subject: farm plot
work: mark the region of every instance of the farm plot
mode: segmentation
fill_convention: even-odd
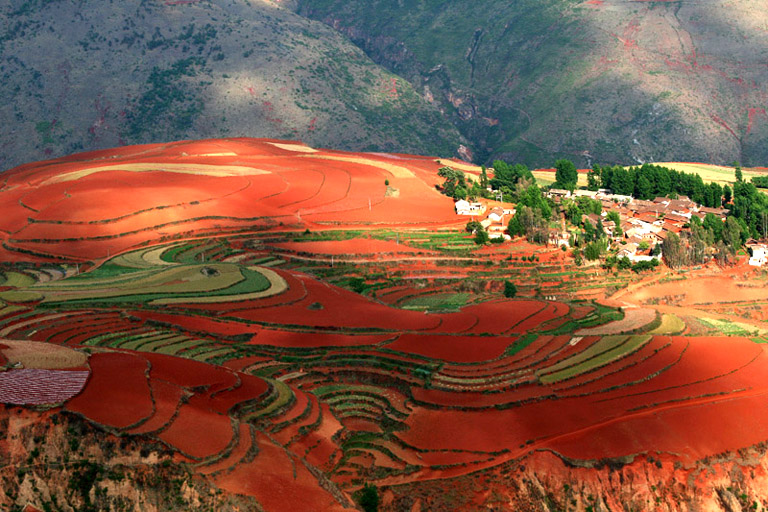
[[[620,338],[606,337],[602,339],[603,343],[599,342],[592,345],[587,349],[557,364],[539,371],[540,380],[544,383],[549,384],[572,378],[599,368],[631,354],[638,350],[650,340],[652,336],[629,336],[631,337]]]
[[[648,325],[656,319],[657,314],[654,309],[647,308],[623,307],[624,318],[619,320],[594,327],[580,329],[575,333],[578,335],[606,335],[626,333],[637,331]]]
[[[45,369],[63,369],[82,368],[87,364],[88,358],[86,353],[69,348],[42,342],[9,340],[0,340],[0,351],[10,365],[21,364],[24,368]]]
[[[161,305],[166,304],[231,302],[239,299],[250,300],[281,293],[287,286],[284,280],[272,270],[255,267],[246,269],[234,264],[211,263],[198,265],[180,265],[100,280],[96,283],[90,283],[86,278],[76,282],[68,280],[38,286],[29,289],[44,295],[46,302],[54,304],[120,304],[138,302]]]
[[[386,349],[424,356],[433,359],[462,363],[479,362],[495,359],[503,355],[507,347],[514,342],[516,338],[501,337],[459,336],[424,334],[402,334],[393,342],[386,345]]]
[[[393,329],[424,330],[437,327],[441,321],[438,317],[390,308],[349,291],[319,282],[308,276],[295,274],[307,292],[307,296],[293,304],[230,312],[230,317],[268,324],[299,325],[321,327],[334,326],[338,328]]]
[[[154,412],[150,391],[146,375],[148,364],[147,359],[127,353],[97,353],[90,356],[91,376],[82,392],[67,402],[65,406],[67,410],[78,413],[102,425],[119,428],[126,428],[149,418]]]
[[[63,402],[78,394],[83,388],[89,375],[89,371],[73,371],[27,368],[7,371],[0,371],[0,403],[23,405],[34,405],[51,404]]]

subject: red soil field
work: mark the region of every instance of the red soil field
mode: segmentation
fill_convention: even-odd
[[[176,384],[156,379],[150,379],[150,385],[155,405],[155,410],[153,415],[145,422],[133,429],[127,431],[131,433],[146,433],[158,431],[166,427],[174,416],[184,396],[184,390]]]
[[[202,467],[197,470],[201,473],[209,474],[230,469],[240,462],[247,454],[252,447],[251,428],[249,424],[245,423],[239,424],[238,442],[229,455],[224,458],[213,463]]]
[[[217,223],[219,231],[251,224],[258,218],[270,218],[276,225],[280,219],[313,227],[318,224],[389,226],[458,226],[464,221],[454,214],[451,200],[434,189],[435,174],[440,164],[425,158],[392,158],[353,153],[319,151],[314,153],[281,149],[264,140],[201,141],[202,146],[218,146],[213,153],[189,152],[190,143],[161,144],[126,151],[94,152],[51,161],[17,167],[7,172],[8,184],[0,193],[0,205],[5,213],[0,228],[14,234],[8,242],[10,249],[17,247],[49,254],[58,254],[85,259],[104,256],[108,247],[113,254],[157,238],[159,230],[167,236],[175,233],[213,231]],[[214,171],[228,173],[232,165],[258,170],[246,170],[244,175],[207,175],[194,170],[196,165],[211,165]],[[397,196],[385,197],[384,179],[389,179],[398,192]],[[180,174],[171,167],[180,165],[196,174]],[[61,183],[51,178],[76,172]],[[87,174],[88,169],[108,166],[107,170]],[[29,209],[19,204],[25,198],[29,201]],[[386,166],[398,165],[397,175]],[[141,165],[140,172],[130,170],[134,165]],[[215,222],[203,219],[215,215]]]
[[[463,312],[472,314],[478,317],[479,323],[468,331],[474,333],[482,333],[501,334],[513,330],[514,326],[528,317],[542,310],[547,306],[546,302],[531,300],[498,300],[470,306],[463,308]]]
[[[241,323],[213,319],[199,316],[165,313],[153,311],[132,311],[128,314],[139,318],[144,321],[150,320],[162,322],[172,325],[179,326],[185,330],[193,332],[209,333],[215,335],[221,335],[226,336],[242,334],[256,333],[259,329],[255,326],[251,326]]]
[[[255,345],[266,345],[284,347],[338,347],[357,346],[376,345],[393,337],[389,335],[355,335],[309,332],[296,332],[280,330],[265,329],[261,329],[248,344]]]
[[[275,444],[262,434],[257,433],[256,437],[260,454],[251,462],[237,465],[233,470],[216,477],[216,483],[222,488],[231,492],[255,496],[265,510],[292,512],[299,510],[322,510],[342,512],[346,509],[336,502],[332,495],[321,488],[314,477],[301,462],[292,460],[282,447]],[[252,476],[259,475],[258,479]]]
[[[276,324],[313,326],[318,327],[374,328],[412,330],[425,330],[437,327],[440,322],[440,318],[413,311],[404,311],[379,304],[348,290],[322,283],[308,276],[296,274],[297,278],[301,281],[308,293],[307,297],[292,305],[247,310],[234,312],[232,316],[246,320]],[[323,308],[311,307],[315,303],[320,304]]]
[[[79,413],[95,422],[117,428],[126,428],[152,415],[153,409],[146,373],[148,369],[148,361],[141,357],[127,353],[110,352],[92,354],[89,359],[91,370],[91,376],[82,392],[67,402],[65,406],[70,411]]]
[[[205,389],[204,394],[209,396],[217,392],[235,388],[239,383],[238,377],[233,371],[196,361],[155,353],[141,353],[151,365],[150,378],[162,380],[174,383],[182,387],[188,388]]]
[[[555,318],[562,316],[568,313],[568,306],[562,303],[554,302],[550,302],[544,309],[522,321],[513,328],[513,332],[518,332],[524,334]]]
[[[434,359],[455,362],[482,362],[500,357],[508,346],[515,341],[515,338],[499,337],[459,336],[416,334],[402,334],[393,342],[386,345],[387,349],[424,356]]]
[[[179,408],[178,414],[168,428],[161,432],[158,437],[186,455],[198,458],[212,457],[220,453],[232,442],[234,434],[232,423],[228,416],[215,413],[209,410],[207,399],[199,395],[195,395]]]
[[[498,404],[503,404],[519,402],[525,402],[551,396],[551,391],[543,386],[531,385],[499,393],[465,392],[446,391],[434,389],[412,388],[414,399],[419,401],[448,408],[481,408],[492,407]]]
[[[220,414],[228,414],[233,407],[243,402],[256,399],[267,393],[270,387],[268,383],[262,379],[258,377],[246,374],[237,374],[240,382],[236,388],[213,393],[207,403],[207,408]]]
[[[406,442],[425,449],[446,449],[491,450],[506,447],[516,452],[522,444],[524,451],[545,447],[554,449],[567,456],[580,459],[615,457],[652,450],[678,453],[682,446],[691,446],[686,455],[696,458],[735,449],[742,442],[753,443],[768,436],[767,422],[753,411],[746,427],[735,427],[736,419],[727,422],[711,421],[728,411],[731,419],[749,415],[747,410],[768,393],[763,377],[768,362],[762,348],[746,340],[731,338],[690,338],[691,346],[681,361],[656,377],[646,371],[637,371],[638,378],[646,380],[634,386],[587,397],[540,402],[502,411],[438,411],[417,409],[408,420],[411,429],[399,435]],[[440,401],[440,396],[431,391],[427,395],[420,391],[415,397]],[[632,367],[625,372],[624,382],[631,381],[633,372]],[[727,358],[720,357],[724,343],[729,345]],[[662,394],[651,393],[662,388],[667,390]],[[702,434],[689,435],[690,429]]]

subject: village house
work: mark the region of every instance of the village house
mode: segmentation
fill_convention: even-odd
[[[685,216],[678,213],[667,213],[664,217],[664,223],[667,223],[675,225],[682,226],[686,224],[690,221],[690,218]]]
[[[460,200],[455,202],[455,210],[458,215],[480,215],[484,213],[486,208],[482,203],[476,202],[471,203],[465,200]]]
[[[489,214],[487,218],[494,222],[502,222],[505,215],[505,210],[501,207],[498,206],[491,209]]]
[[[626,257],[632,259],[636,254],[638,246],[634,243],[628,243],[622,247],[617,253],[617,258],[622,259],[620,258]]]
[[[550,228],[548,235],[548,245],[559,247],[565,246],[566,247],[570,247],[570,234],[566,231],[559,230],[555,228]]]
[[[565,198],[571,197],[571,193],[569,190],[561,189],[554,189],[554,188],[549,190],[548,195],[549,197],[553,197],[557,196],[562,197],[567,197]]]
[[[750,266],[762,266],[766,264],[768,257],[768,247],[766,244],[760,243],[754,240],[749,240],[745,245],[749,250],[751,254],[750,258],[748,262]]]
[[[497,238],[501,237],[508,241],[513,238],[507,233],[507,229],[505,225],[492,224],[487,227],[487,231],[490,238]]]
[[[579,189],[581,190],[575,190],[573,194],[574,197],[588,197],[592,199],[596,199],[599,192],[595,191],[583,190]]]
[[[710,213],[714,215],[724,221],[726,217],[730,210],[723,208],[713,208],[701,206],[698,210],[699,217],[703,219],[706,214]]]

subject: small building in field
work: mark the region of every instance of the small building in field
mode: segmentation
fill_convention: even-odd
[[[622,247],[617,253],[617,258],[620,259],[624,257],[631,259],[635,256],[638,248],[637,244],[633,243],[628,243]]]
[[[592,199],[596,199],[598,195],[598,191],[583,190],[581,189],[579,190],[575,190],[573,194],[574,197],[588,197]]]
[[[460,200],[455,202],[455,210],[458,215],[480,215],[484,213],[486,208],[482,203],[476,202],[471,203],[465,200]]]
[[[549,230],[548,237],[548,245],[559,247],[565,246],[566,247],[570,247],[570,235],[567,231],[563,231],[559,230],[553,228]]]
[[[494,222],[502,222],[505,214],[505,210],[501,207],[493,207],[490,211],[487,218]]]
[[[761,266],[765,265],[768,260],[768,246],[765,244],[759,243],[753,240],[750,240],[745,244],[749,250],[751,254],[749,261],[749,265],[754,266]]]

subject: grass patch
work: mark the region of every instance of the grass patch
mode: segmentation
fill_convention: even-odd
[[[542,371],[539,378],[542,383],[549,384],[568,379],[596,369],[635,352],[651,340],[651,336],[606,336],[583,351]]]
[[[654,329],[648,332],[649,334],[662,335],[673,335],[682,333],[686,329],[686,324],[681,319],[674,315],[670,314],[663,314],[662,316],[660,325]]]
[[[415,297],[408,299],[399,306],[404,309],[425,311],[430,312],[435,312],[458,311],[462,307],[466,305],[470,297],[469,293],[442,293]]]

